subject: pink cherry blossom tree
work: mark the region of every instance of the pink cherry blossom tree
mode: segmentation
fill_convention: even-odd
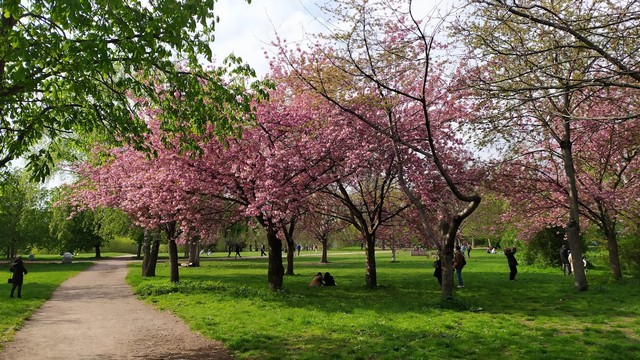
[[[477,207],[481,199],[475,190],[476,184],[473,180],[479,173],[465,148],[459,125],[468,118],[469,107],[462,92],[456,91],[457,79],[461,76],[447,59],[437,60],[434,49],[447,52],[435,42],[434,35],[427,34],[425,25],[414,16],[411,1],[391,3],[386,1],[346,1],[337,0],[326,6],[328,13],[340,27],[332,28],[331,35],[321,35],[322,45],[314,45],[308,50],[287,48],[283,41],[275,45],[280,49],[279,61],[287,65],[314,91],[336,106],[388,140],[395,159],[398,184],[419,215],[420,236],[439,250],[443,264],[443,279],[442,296],[446,299],[453,297],[452,269],[453,247],[461,224]],[[432,202],[438,196],[440,201]],[[439,188],[444,192],[433,191]]]
[[[637,175],[640,168],[640,140],[637,136],[640,126],[637,121],[613,121],[609,119],[624,119],[630,114],[637,113],[633,91],[620,89],[609,89],[598,94],[590,94],[573,113],[576,119],[573,123],[573,147],[576,184],[580,194],[579,209],[580,216],[598,227],[606,239],[612,276],[617,279],[622,277],[619,257],[617,235],[620,218],[633,209],[640,190]],[[569,218],[569,185],[566,179],[559,145],[550,139],[546,139],[528,149],[524,149],[511,160],[496,168],[500,185],[497,189],[512,203],[510,217],[520,227],[522,236],[529,238],[544,227],[559,226]]]

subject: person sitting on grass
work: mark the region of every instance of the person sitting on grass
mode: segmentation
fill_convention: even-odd
[[[321,272],[318,272],[314,277],[310,283],[309,286],[314,287],[319,287],[323,285],[323,276]]]
[[[328,272],[327,271],[324,275],[324,280],[323,278],[324,284],[324,286],[336,286],[336,283],[333,276]]]

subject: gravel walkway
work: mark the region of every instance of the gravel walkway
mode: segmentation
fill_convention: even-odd
[[[79,359],[113,360],[128,359],[174,360],[183,359],[233,359],[219,342],[212,341],[191,332],[186,324],[168,312],[161,312],[135,298],[131,289],[124,280],[127,273],[127,259],[114,259],[102,261],[63,283],[52,296],[24,325],[16,334],[14,341],[6,344],[0,355],[2,360]],[[27,281],[24,288],[27,295],[29,285]]]

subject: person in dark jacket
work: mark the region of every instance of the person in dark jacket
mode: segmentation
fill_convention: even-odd
[[[336,286],[336,283],[334,278],[329,272],[325,272],[323,280],[324,284],[324,286]]]
[[[10,270],[13,274],[12,279],[12,288],[11,292],[10,297],[14,297],[14,293],[17,288],[17,297],[21,299],[21,293],[24,277],[28,273],[20,256],[18,256],[14,261],[11,266]]]
[[[514,248],[506,248],[504,252],[505,256],[507,257],[508,265],[510,269],[510,281],[515,281],[515,277],[517,273],[517,267],[518,263],[516,257],[515,259],[515,254],[517,250],[516,247],[512,247]]]
[[[441,261],[439,257],[433,264],[434,268],[434,271],[433,276],[437,278],[438,282],[442,288],[442,270]]]
[[[570,275],[572,274],[570,265],[569,260],[569,255],[570,251],[567,245],[562,245],[561,249],[559,251],[563,274],[566,275]]]

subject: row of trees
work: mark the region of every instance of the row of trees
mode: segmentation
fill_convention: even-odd
[[[101,59],[131,75],[95,76],[102,88],[128,110],[116,115],[93,111],[87,119],[115,119],[122,133],[118,147],[98,147],[93,158],[78,169],[83,178],[75,188],[76,205],[117,208],[126,212],[139,226],[164,230],[169,241],[173,281],[178,281],[177,241],[209,237],[221,224],[249,217],[264,229],[269,247],[268,285],[275,290],[283,287],[282,243],[292,244],[296,224],[304,217],[322,216],[346,222],[358,229],[367,248],[366,284],[376,286],[375,243],[384,226],[410,230],[389,232],[401,238],[414,238],[439,250],[443,264],[443,297],[452,296],[451,258],[462,224],[479,207],[481,190],[490,189],[511,201],[511,220],[524,229],[522,236],[550,226],[565,225],[568,242],[576,260],[582,253],[580,234],[587,220],[599,227],[607,240],[613,277],[621,277],[616,236],[621,216],[637,222],[635,211],[638,139],[633,135],[637,121],[637,2],[583,1],[528,2],[468,0],[463,15],[452,22],[448,35],[464,48],[448,46],[437,40],[445,33],[445,19],[418,17],[412,2],[361,1],[339,0],[324,8],[334,27],[314,38],[312,47],[288,48],[284,42],[277,42],[268,81],[249,84],[252,72],[248,67],[204,69],[195,61],[205,38],[198,37],[193,42],[152,31],[161,42],[146,45],[184,53],[190,61],[172,70],[161,56],[150,63],[119,53],[140,50],[134,47],[100,46],[101,42],[127,45],[129,37],[98,34],[98,47],[117,56]],[[190,20],[200,19],[207,35],[211,10],[194,5],[176,17],[180,29],[166,34],[186,36],[198,26]],[[2,128],[33,139],[60,133],[22,129],[9,119],[32,119],[14,102]],[[30,23],[22,4],[10,9],[2,26],[10,32]],[[469,153],[474,139],[489,147],[496,161],[488,164]],[[16,140],[2,148],[8,159],[20,154],[29,144]],[[576,264],[575,286],[579,291],[589,288],[581,261]],[[158,9],[134,5],[134,9],[152,24]],[[75,124],[94,130],[70,114],[70,123],[42,125],[72,129]],[[3,58],[3,67],[18,77],[12,59]],[[51,12],[51,22],[57,22],[55,7],[30,11]],[[73,16],[61,30],[79,25]],[[139,65],[149,72],[130,74]],[[107,96],[94,96],[88,104]],[[118,16],[110,18],[116,28]],[[125,84],[135,91],[124,92]],[[455,61],[452,52],[463,60]]]

